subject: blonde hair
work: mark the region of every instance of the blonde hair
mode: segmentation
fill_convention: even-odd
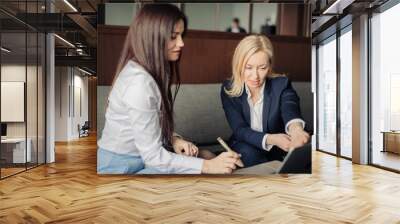
[[[242,75],[245,65],[249,59],[252,55],[261,51],[262,52],[266,53],[269,61],[269,68],[268,72],[267,77],[277,77],[283,75],[275,74],[272,69],[273,55],[273,49],[271,41],[267,37],[263,35],[250,35],[241,40],[235,50],[232,61],[232,75],[231,79],[232,83],[229,89],[224,88],[225,93],[232,97],[237,97],[242,95],[244,87],[244,80],[242,80]]]

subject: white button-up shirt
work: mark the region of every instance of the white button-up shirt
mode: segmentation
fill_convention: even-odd
[[[160,122],[161,94],[155,81],[150,74],[138,64],[130,60],[120,73],[113,86],[108,99],[108,106],[105,116],[106,120],[101,139],[98,142],[98,146],[104,149],[120,154],[139,156],[143,159],[146,167],[153,167],[167,173],[177,173],[200,174],[203,164],[203,159],[181,155],[168,151],[162,146],[162,136]]]
[[[259,91],[259,97],[258,99],[254,104],[251,98],[252,96],[250,91],[247,85],[245,85],[245,89],[247,96],[247,101],[249,105],[250,111],[251,129],[255,131],[262,132],[263,132],[263,113],[264,97],[265,81]],[[269,134],[267,134],[269,133],[265,134],[262,143],[263,149],[267,151],[270,151],[274,145],[268,144],[267,143],[267,138]],[[304,129],[305,123],[302,119],[295,118],[297,119],[295,119],[290,120],[285,126],[285,130],[287,134],[289,125],[295,122],[300,122]]]

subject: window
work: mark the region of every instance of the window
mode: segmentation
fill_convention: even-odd
[[[317,50],[317,113],[318,117],[317,128],[318,133],[316,138],[317,144],[317,149],[334,154],[341,157],[351,159],[352,155],[352,63],[352,26],[350,22],[349,24],[319,44]]]
[[[252,33],[262,33],[268,35],[273,35],[277,33],[276,27],[278,10],[278,4],[272,3],[267,4],[263,3],[254,3],[253,6]]]
[[[352,38],[351,25],[348,30],[345,29],[344,33],[340,37],[340,152],[341,156],[344,156],[350,158],[352,157]]]
[[[106,3],[105,6],[105,24],[108,25],[112,25],[129,26],[131,22],[136,14],[137,8],[137,4],[135,3]]]
[[[216,31],[218,30],[217,25],[217,18],[216,14],[217,8],[217,3],[186,3],[185,6],[185,14],[187,15],[189,23],[188,22],[188,27],[189,29],[198,30],[207,30]]]
[[[387,144],[394,144],[393,149],[398,149],[400,146],[399,136],[393,138],[393,142],[384,140],[386,133],[393,131],[400,130],[400,102],[399,98],[400,94],[400,64],[398,60],[398,52],[400,52],[400,45],[398,40],[400,39],[400,32],[397,28],[400,20],[400,3],[381,13],[373,15],[371,19],[371,71],[370,84],[371,90],[370,105],[370,117],[371,123],[370,135],[372,143],[372,163],[394,169],[400,170],[400,156],[389,149]]]
[[[247,3],[219,3],[218,6],[219,10],[217,12],[218,18],[217,20],[219,23],[218,31],[226,31],[231,25],[233,18],[238,18],[240,23],[239,22],[240,27],[244,28],[248,33],[249,31],[249,9],[250,5]]]
[[[319,45],[318,50],[318,57],[317,61],[318,65],[318,130],[317,136],[318,140],[318,149],[332,153],[336,153],[336,105],[336,40],[336,36],[331,36],[326,42]]]

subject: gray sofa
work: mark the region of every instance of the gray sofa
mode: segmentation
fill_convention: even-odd
[[[193,141],[202,148],[210,149],[210,151],[217,152],[222,150],[216,140],[217,137],[221,137],[226,140],[228,140],[232,133],[225,116],[220,98],[220,92],[221,84],[188,84],[182,85],[176,99],[174,107],[175,111],[175,118],[176,132]],[[313,99],[311,91],[311,84],[307,82],[294,82],[293,87],[297,92],[300,98],[302,114],[308,129],[313,128]]]
[[[217,143],[216,138],[221,137],[228,140],[232,132],[226,120],[220,98],[220,91],[221,83],[216,84],[182,84],[175,102],[175,130],[184,137],[196,143],[200,148],[204,148],[214,152],[223,150]],[[313,127],[313,99],[311,91],[311,83],[307,82],[293,82],[293,86],[300,97],[301,109],[304,119],[309,129]],[[104,124],[104,115],[107,98],[110,86],[98,86],[98,121],[97,125],[98,129],[98,137],[100,137]]]

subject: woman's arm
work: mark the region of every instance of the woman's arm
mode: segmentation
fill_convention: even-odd
[[[224,111],[228,122],[233,132],[234,137],[239,141],[245,142],[250,144],[260,149],[265,148],[263,145],[263,141],[265,133],[252,130],[251,128],[244,119],[240,111],[240,108],[234,105],[232,98],[227,95],[224,90],[224,84],[221,89],[221,99]]]
[[[167,151],[162,145],[162,136],[159,118],[158,106],[159,100],[157,97],[157,88],[143,75],[136,74],[141,77],[136,77],[129,85],[122,95],[123,101],[127,107],[129,115],[129,121],[134,131],[134,137],[135,143],[146,166],[154,167],[165,173],[191,173],[195,174],[201,173],[203,165],[203,159],[202,159],[180,155]]]
[[[281,94],[280,101],[281,116],[285,125],[287,132],[287,126],[291,121],[295,119],[299,119],[302,120],[302,117],[300,111],[299,102],[299,98],[297,94],[293,88],[289,79],[285,78],[281,80],[283,80],[283,89]]]
[[[281,95],[281,115],[285,125],[285,129],[286,133],[290,136],[291,142],[291,146],[289,147],[296,148],[302,146],[308,142],[309,138],[308,133],[304,131],[305,122],[303,120],[300,112],[299,99],[298,95],[293,88],[290,81],[286,78],[284,81],[284,88]]]

